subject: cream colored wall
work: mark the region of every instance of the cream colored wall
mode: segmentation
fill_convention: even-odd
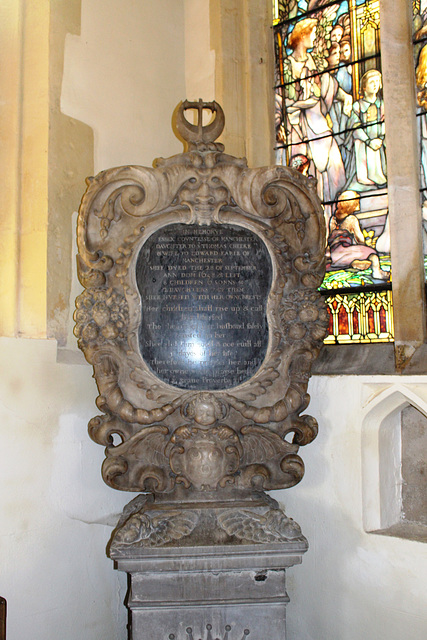
[[[422,350],[426,340],[425,277],[423,262],[422,220],[419,189],[420,161],[419,157],[418,128],[414,115],[416,111],[416,97],[412,41],[413,24],[412,5],[406,0],[381,0],[381,61],[383,77],[384,106],[387,131],[387,166],[392,266],[393,272],[393,293],[396,361],[398,366],[406,366],[418,348]]]
[[[78,636],[90,640],[125,640],[124,579],[119,577],[104,553],[112,522],[129,496],[105,487],[99,473],[104,451],[87,438],[86,423],[95,412],[96,389],[88,364],[59,364],[56,341],[3,338],[0,347],[2,465],[0,469],[0,554],[2,561],[0,592],[9,602],[8,639],[73,640]],[[256,26],[258,17],[256,1],[153,0],[82,0],[80,34],[75,27],[66,39],[60,111],[70,129],[79,120],[78,145],[85,130],[89,147],[94,132],[94,171],[115,165],[131,163],[150,165],[154,156],[176,154],[182,148],[170,129],[171,113],[181,98],[216,97],[232,112],[226,113],[229,131],[224,137],[228,151],[249,155],[251,164],[268,164],[270,154],[269,129],[272,111],[267,100],[271,59],[267,32],[262,30],[259,43],[245,35],[240,24]],[[363,492],[364,420],[374,384],[395,384],[399,379],[315,377],[310,384],[312,400],[309,411],[320,420],[319,438],[302,451],[307,473],[301,484],[276,496],[285,504],[288,514],[298,520],[311,544],[302,565],[289,571],[288,640],[402,640],[424,640],[427,626],[427,569],[426,546],[419,543],[365,533]],[[7,109],[10,126],[0,134],[10,140],[20,140],[21,130],[14,114],[19,105],[19,93],[12,70],[17,63],[11,52]],[[10,279],[18,276],[16,210],[12,207],[5,223],[10,230],[2,256],[7,254]],[[72,202],[55,222],[57,233],[72,234]],[[71,363],[77,350],[70,334],[71,324],[67,302],[68,342],[61,358]],[[8,176],[9,196],[17,193],[18,147]],[[74,271],[71,245],[52,266]],[[48,195],[39,202],[37,225],[47,223]],[[232,57],[236,41],[252,52],[250,64],[245,56]],[[19,12],[5,16],[8,29],[20,31]],[[46,272],[41,269],[32,273],[39,289],[46,290]],[[29,326],[40,318],[39,310],[26,307]],[[267,24],[268,8],[265,4],[258,24]],[[57,125],[55,142],[58,146],[64,129]],[[258,45],[265,55],[261,64],[257,57]],[[24,95],[26,113],[32,97]],[[265,90],[257,90],[257,76]]]
[[[175,154],[183,149],[170,128],[172,110],[186,94],[185,72],[184,3],[176,0],[114,1],[82,0],[81,12],[78,0],[43,2],[35,3],[1,2],[2,58],[9,63],[1,67],[0,79],[5,98],[2,108],[0,158],[5,178],[1,225],[2,311],[1,335],[0,344],[0,434],[1,438],[0,493],[0,595],[8,600],[8,640],[65,640],[124,640],[127,636],[125,607],[126,577],[114,571],[104,549],[123,506],[134,496],[109,489],[101,480],[102,449],[87,436],[87,421],[98,412],[94,403],[97,393],[91,369],[82,359],[71,336],[70,292],[79,293],[79,284],[69,279],[75,271],[73,213],[85,188],[84,178],[91,163],[97,170],[117,164],[136,163],[150,165],[154,156]],[[60,341],[43,339],[47,331],[46,313],[47,298],[51,333]]]
[[[274,146],[273,102],[268,100],[273,84],[273,42],[271,36],[272,7],[270,1],[248,0],[210,0],[210,41],[215,53],[215,97],[224,109],[227,124],[221,139],[230,154],[247,158],[250,167],[274,164],[273,144]]]
[[[2,311],[0,315],[0,334],[5,335],[15,335],[44,337],[46,333],[46,266],[48,165],[47,160],[49,113],[48,91],[49,47],[49,0],[41,0],[36,4],[13,0],[6,0],[0,4],[0,52],[2,63],[0,67],[0,84],[2,99],[0,114],[0,169],[2,177],[2,205],[0,215],[0,302]]]
[[[204,0],[185,0],[184,4],[185,28],[185,74],[186,98],[191,101],[201,98],[205,101],[211,101],[215,99],[215,52],[212,47],[210,33],[210,11],[209,3]]]
[[[69,34],[66,43],[61,105],[61,111],[87,124],[93,129],[95,142],[95,173],[110,167],[131,164],[151,166],[154,157],[172,155],[182,151],[182,145],[173,134],[171,127],[172,113],[179,101],[185,99],[184,22],[184,0],[145,0],[137,2],[133,0],[83,0],[82,5],[80,36]]]
[[[50,5],[49,44],[49,135],[48,158],[48,230],[47,255],[47,338],[55,338],[60,346],[64,347],[67,337],[67,327],[70,323],[72,312],[68,303],[71,283],[75,268],[74,260],[70,262],[71,251],[74,247],[75,229],[71,224],[71,213],[79,207],[86,176],[93,175],[93,132],[89,126],[63,113],[60,107],[63,77],[65,43],[68,34],[80,34],[81,10],[81,0],[56,0]],[[60,262],[62,269],[57,269]]]

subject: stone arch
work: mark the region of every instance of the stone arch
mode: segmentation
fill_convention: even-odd
[[[362,497],[363,523],[365,531],[375,531],[387,529],[400,521],[402,510],[401,446],[401,414],[403,409],[408,406],[414,407],[427,417],[427,401],[418,392],[416,384],[406,384],[400,383],[387,387],[366,404],[362,425],[361,441],[362,463]]]

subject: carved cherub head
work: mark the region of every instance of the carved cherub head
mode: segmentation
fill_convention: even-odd
[[[183,408],[183,415],[186,417],[192,418],[196,423],[204,427],[207,427],[212,425],[218,420],[226,415],[225,405],[212,394],[208,392],[202,392],[190,400]]]

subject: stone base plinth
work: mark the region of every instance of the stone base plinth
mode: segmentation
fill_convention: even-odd
[[[280,543],[175,548],[130,548],[110,553],[117,569],[128,573],[130,577],[130,587],[127,604],[131,612],[131,640],[243,640],[285,640],[286,605],[289,600],[286,590],[286,568],[299,564],[308,546],[305,539]]]

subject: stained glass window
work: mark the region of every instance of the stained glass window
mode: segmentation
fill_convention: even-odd
[[[424,263],[426,278],[427,280],[427,0],[414,0],[413,5],[414,29],[414,52],[415,76],[417,95],[417,116],[420,146],[420,189],[422,213],[423,234],[424,246]]]
[[[345,0],[337,3],[326,0],[274,0],[275,86],[276,162],[293,167],[302,173],[317,178],[318,194],[323,204],[328,235],[327,258],[327,272],[321,288],[330,314],[330,331],[325,343],[393,341],[390,246],[388,211],[386,149],[380,50],[379,0]]]

